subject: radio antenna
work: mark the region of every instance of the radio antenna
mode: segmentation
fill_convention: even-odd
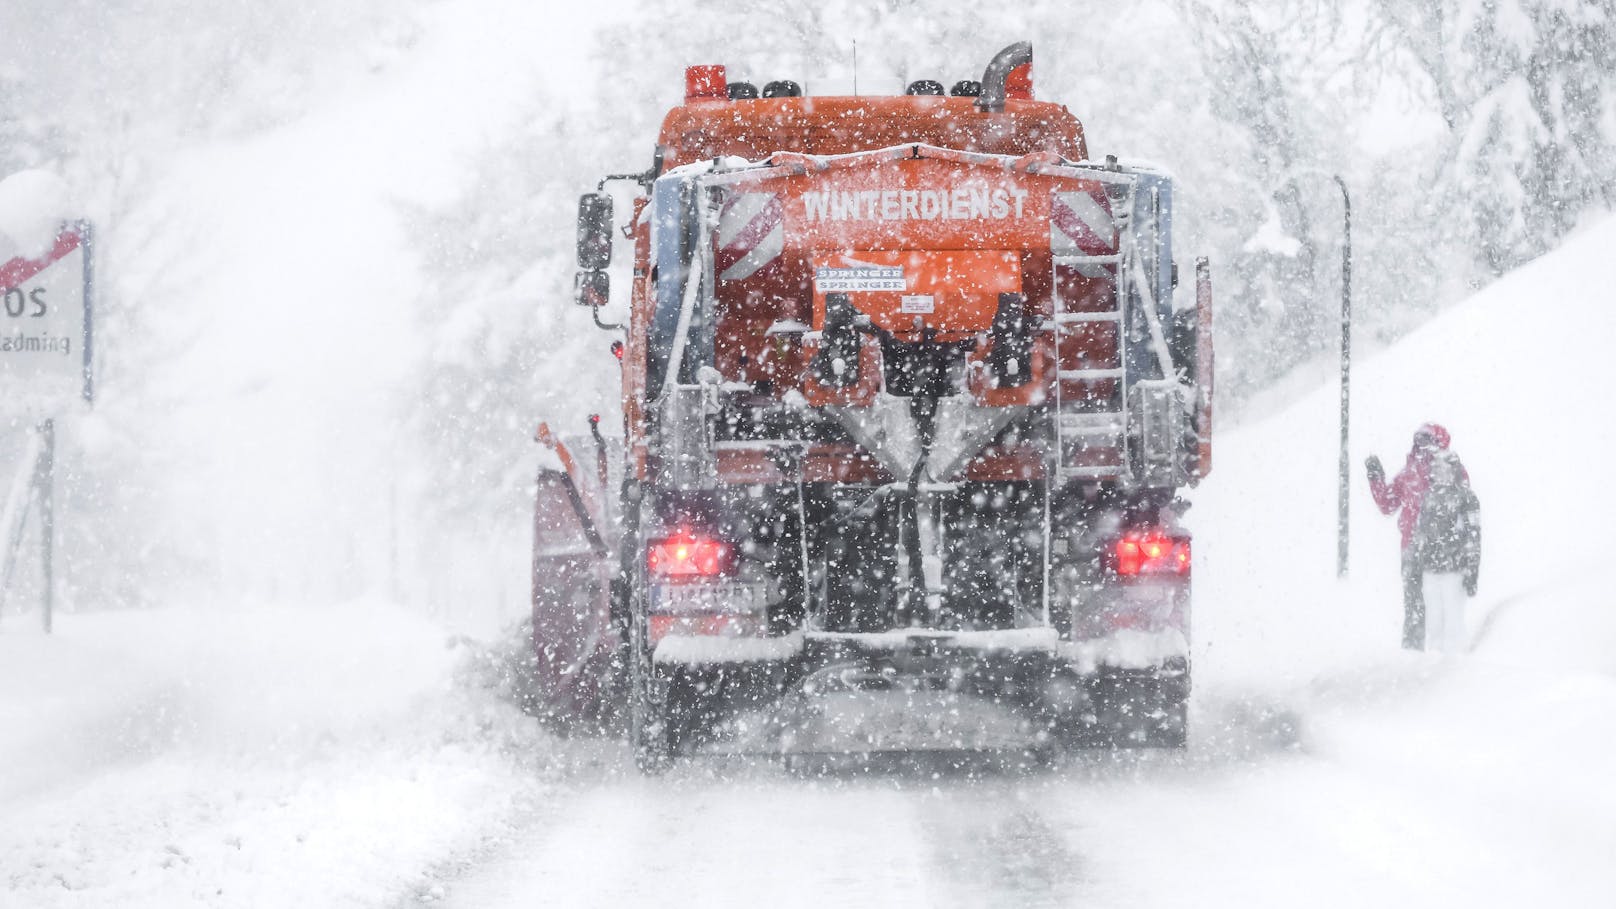
[[[857,42],[855,38],[852,43],[853,79],[853,95],[858,97],[857,72]]]

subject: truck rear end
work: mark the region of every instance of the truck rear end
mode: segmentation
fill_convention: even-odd
[[[618,501],[569,514],[609,549],[611,602],[598,610],[603,668],[620,675],[623,704],[641,766],[653,770],[681,751],[737,735],[789,753],[907,749],[981,750],[1059,744],[1182,745],[1185,735],[1192,556],[1178,492],[1205,474],[1210,460],[1210,296],[1204,263],[1189,303],[1175,308],[1171,179],[1153,169],[1087,160],[1080,127],[1064,108],[1031,99],[1030,68],[1012,47],[990,66],[980,95],[844,99],[752,98],[694,67],[686,105],[671,112],[629,227],[635,241],[633,300],[624,340],[624,427]],[[579,249],[598,264],[600,212],[611,203],[586,196]],[[535,585],[535,618],[577,607]],[[601,302],[604,272],[580,274],[581,302]]]

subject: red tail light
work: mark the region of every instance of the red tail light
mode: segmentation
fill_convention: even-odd
[[[1125,577],[1135,577],[1143,575],[1188,575],[1191,567],[1190,540],[1171,537],[1157,529],[1130,531],[1117,541],[1115,549],[1115,566],[1118,574]]]
[[[726,542],[682,534],[654,543],[649,547],[647,567],[652,575],[667,578],[696,579],[714,577],[730,573],[734,564],[733,546]]]

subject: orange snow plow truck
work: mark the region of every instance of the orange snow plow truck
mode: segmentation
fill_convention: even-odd
[[[806,97],[794,82],[730,83],[721,66],[691,66],[683,104],[666,115],[650,171],[607,178],[580,202],[577,300],[607,329],[621,331],[622,417],[570,443],[541,427],[540,438],[558,455],[539,476],[533,597],[536,682],[542,713],[560,726],[626,728],[640,767],[652,772],[680,755],[730,748],[799,755],[1183,745],[1189,684],[1191,537],[1180,521],[1180,496],[1211,464],[1210,282],[1204,259],[1182,293],[1171,246],[1172,182],[1166,173],[1088,156],[1080,123],[1063,106],[1033,99],[1030,45],[1006,49],[949,93],[933,80],[910,84],[904,96]],[[632,240],[631,305],[624,325],[602,324],[615,231]],[[639,185],[626,218],[613,217],[612,179]]]

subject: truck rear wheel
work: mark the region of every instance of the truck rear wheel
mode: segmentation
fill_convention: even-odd
[[[643,525],[639,489],[626,487],[623,501],[625,537],[622,543],[623,558],[620,576],[623,584],[624,616],[628,630],[628,677],[627,694],[628,736],[637,769],[645,775],[660,775],[671,763],[674,750],[671,724],[668,715],[667,683],[658,679],[653,659],[653,646],[649,638],[646,566],[644,546],[645,534]]]
[[[1187,673],[1182,675],[1157,676],[1141,675],[1115,680],[1102,699],[1101,722],[1108,728],[1113,746],[1127,748],[1183,748],[1187,740],[1187,706],[1189,690]]]
[[[643,774],[658,775],[667,770],[673,758],[672,726],[667,711],[667,699],[665,685],[659,683],[647,656],[643,658],[637,653],[633,664],[630,700],[630,737],[636,767]]]
[[[646,609],[643,602],[631,600],[633,607],[630,620],[628,708],[629,716],[629,736],[636,766],[643,774],[654,775],[664,772],[671,762],[674,750],[672,725],[669,715],[669,686],[667,681],[658,677],[648,633]],[[631,597],[644,590],[643,585],[637,583]]]
[[[1156,710],[1150,717],[1151,722],[1147,736],[1148,744],[1155,747],[1181,749],[1186,746],[1188,725],[1187,710],[1187,691],[1179,690],[1163,697],[1156,706]]]

